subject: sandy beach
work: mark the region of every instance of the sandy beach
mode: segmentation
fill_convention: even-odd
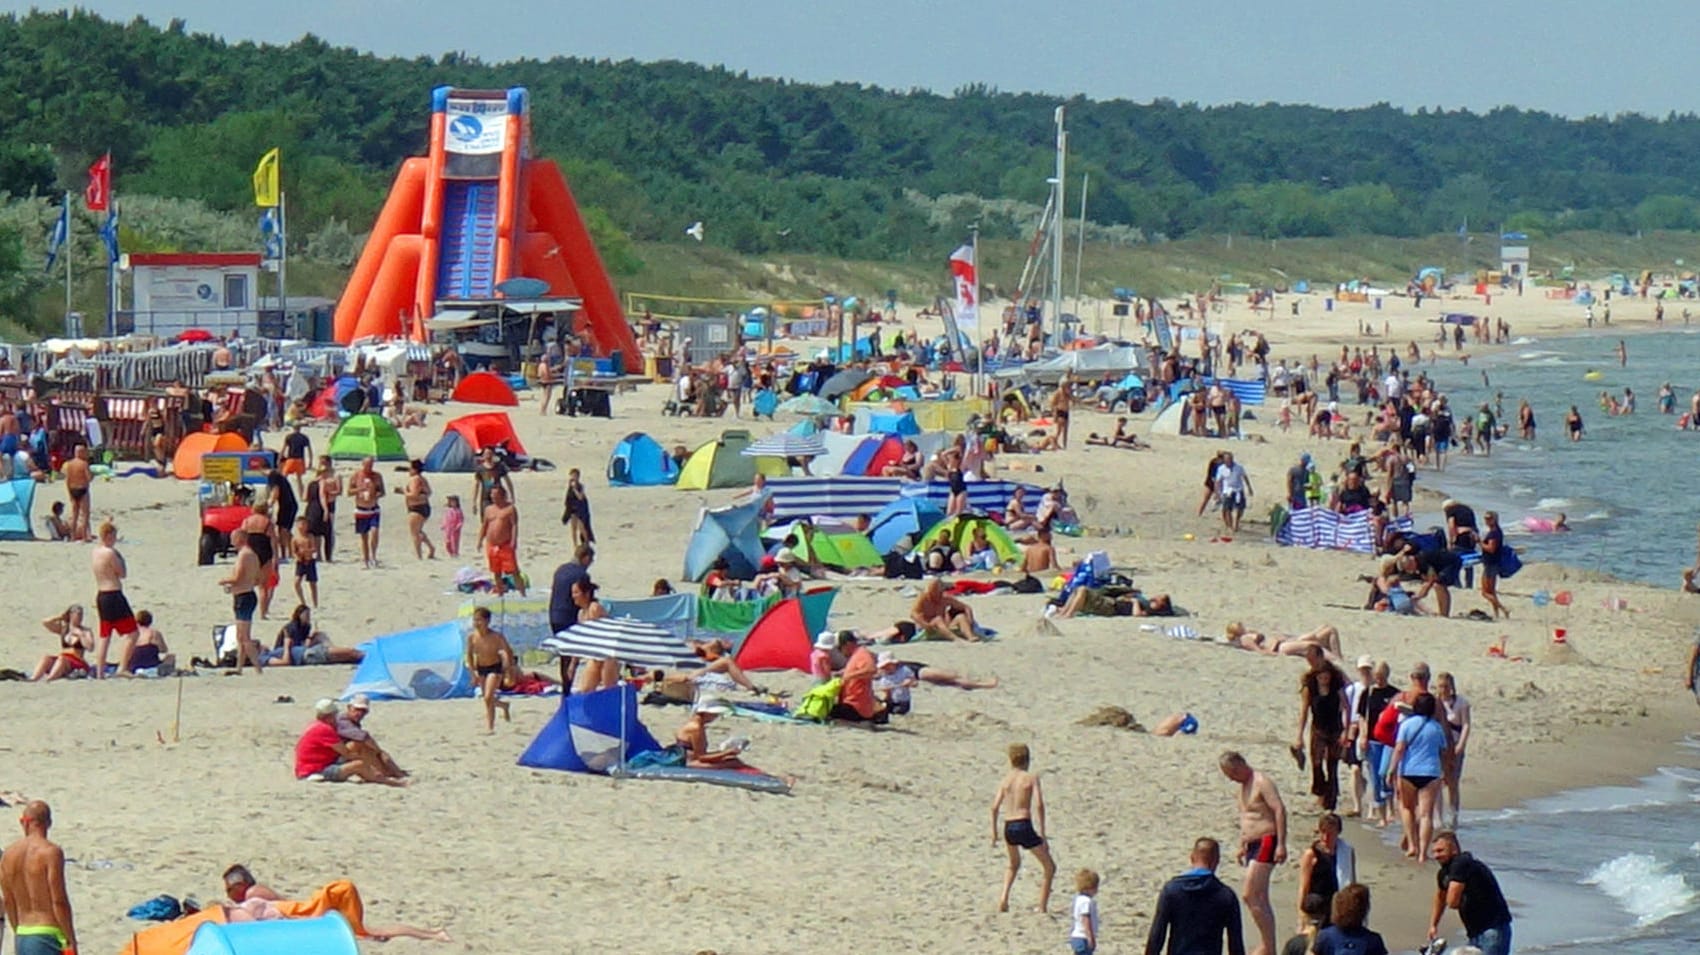
[[[221,870],[242,861],[273,887],[301,895],[336,877],[355,881],[374,921],[448,926],[455,943],[391,942],[446,952],[623,951],[641,952],[1064,951],[1072,873],[1085,866],[1102,873],[1103,952],[1141,948],[1158,888],[1181,869],[1197,836],[1236,843],[1233,787],[1215,767],[1221,751],[1235,748],[1273,776],[1288,799],[1295,856],[1315,826],[1307,779],[1289,759],[1302,663],[1141,630],[1138,619],[1061,619],[1056,636],[1035,633],[1042,597],[976,597],[975,613],[1000,636],[983,646],[919,644],[904,656],[1003,680],[996,691],[916,690],[916,711],[887,733],[736,722],[762,768],[800,777],[790,797],[669,783],[640,783],[522,769],[513,762],[558,702],[522,699],[494,737],[482,737],[478,702],[379,703],[366,723],[417,780],[409,790],[296,783],[289,756],[316,698],[340,694],[350,670],[331,666],[183,679],[180,742],[170,742],[178,680],[5,685],[10,721],[1,786],[53,804],[84,952],[115,952],[137,927],[124,910],[159,893],[216,898]],[[1011,478],[1066,482],[1088,531],[1059,541],[1065,562],[1102,548],[1149,593],[1168,593],[1192,615],[1181,623],[1218,638],[1229,621],[1294,634],[1327,622],[1340,628],[1347,658],[1370,653],[1402,674],[1419,658],[1453,674],[1476,710],[1464,805],[1500,806],[1537,793],[1630,777],[1660,762],[1693,721],[1679,673],[1697,613],[1681,595],[1559,566],[1535,564],[1501,587],[1514,618],[1500,622],[1378,616],[1361,610],[1369,557],[1275,547],[1264,517],[1301,449],[1332,469],[1346,445],[1278,431],[1267,413],[1232,447],[1257,489],[1242,534],[1218,544],[1215,514],[1195,517],[1203,465],[1220,445],[1203,439],[1155,437],[1142,453],[1084,446],[1085,433],[1113,429],[1113,417],[1082,411],[1069,451],[999,460]],[[634,430],[693,446],[732,426],[762,435],[789,424],[662,417],[663,386],[616,398],[613,420],[540,416],[535,396],[511,415],[527,448],[560,470],[516,475],[524,567],[540,587],[571,551],[559,519],[568,466],[584,470],[599,541],[593,575],[612,597],[646,596],[655,577],[678,578],[685,540],[699,507],[728,502],[735,492],[609,488],[602,476],[613,443]],[[194,566],[194,485],[134,478],[96,483],[93,514],[118,522],[134,607],[151,610],[180,658],[206,654],[210,628],[229,620],[218,582],[230,565]],[[1515,337],[1579,333],[1582,309],[1530,293],[1522,298],[1323,308],[1323,295],[1307,295],[1296,319],[1281,296],[1272,317],[1235,303],[1211,318],[1214,330],[1261,329],[1280,359],[1327,358],[1343,345],[1430,343],[1443,309],[1504,317]],[[320,626],[341,646],[450,617],[462,601],[451,582],[462,562],[414,560],[399,500],[386,501],[381,568],[361,569],[348,513],[339,514],[337,564],[322,565]],[[0,663],[28,672],[56,643],[36,621],[95,596],[85,545],[2,543]],[[1044,782],[1059,883],[1051,917],[1031,913],[1037,866],[1024,867],[1010,915],[993,912],[1005,851],[989,841],[988,809],[1009,742],[1028,742]],[[1421,942],[1434,872],[1393,858],[1354,819],[1346,828],[1376,899],[1371,922],[1395,949]],[[876,629],[908,614],[897,582],[844,581],[832,625]],[[1198,716],[1198,735],[1165,739],[1077,722],[1104,705],[1123,706],[1148,725],[1178,709]],[[1623,334],[1653,328],[1651,302],[1615,300],[1601,355]],[[1277,873],[1273,896],[1283,940],[1295,924],[1296,858]],[[404,432],[411,452],[422,456],[461,406],[432,406],[429,426]],[[283,591],[255,635],[268,645],[293,603]],[[1436,510],[1446,479],[1423,472],[1418,509]],[[684,710],[645,710],[652,731],[669,739]],[[435,494],[471,492],[470,475],[433,475]],[[1572,606],[1534,608],[1529,593],[1572,590]],[[1486,651],[1502,635],[1527,664],[1491,658]],[[767,684],[801,692],[807,676],[783,673]],[[1569,653],[1548,648],[1553,626],[1570,631]],[[65,494],[58,483],[41,491],[36,516]],[[1479,595],[1457,595],[1454,614],[1484,605]],[[1237,887],[1240,870],[1226,861],[1220,874]],[[1628,601],[1623,612],[1602,605],[1608,593]]]

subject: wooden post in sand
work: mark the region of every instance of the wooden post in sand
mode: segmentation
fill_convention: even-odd
[[[183,675],[179,672],[177,679],[176,710],[174,714],[172,740],[174,744],[180,742],[180,729],[183,692]]]

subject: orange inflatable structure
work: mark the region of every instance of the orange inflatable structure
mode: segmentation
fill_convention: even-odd
[[[142,930],[134,934],[117,955],[185,955],[189,950],[196,931],[203,923],[226,924],[226,918],[222,905],[214,904],[198,913]],[[275,905],[284,918],[295,919],[314,918],[333,911],[341,913],[357,937],[367,937],[367,932],[363,920],[363,903],[357,888],[349,881],[339,880],[327,884],[307,900],[279,902]]]
[[[622,351],[628,363],[638,361],[638,346],[563,174],[553,161],[531,158],[527,90],[469,90],[441,87],[433,91],[428,154],[404,161],[335,312],[335,340],[345,344],[367,337],[425,339],[424,322],[443,307],[459,302],[489,302],[503,297],[497,286],[521,275],[547,282],[549,297],[578,297],[584,305],[576,316],[576,332],[590,340],[599,354]]]

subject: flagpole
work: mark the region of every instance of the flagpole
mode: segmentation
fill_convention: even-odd
[[[65,194],[65,203],[62,213],[65,225],[65,233],[62,251],[65,257],[65,311],[64,320],[67,337],[72,335],[71,321],[72,311],[72,260],[74,256],[74,244],[72,240],[72,231],[73,221],[71,216],[72,202],[72,194],[68,189]]]
[[[985,324],[980,315],[982,307],[978,274],[981,267],[978,240],[978,222],[970,225],[973,266],[972,300],[975,308],[976,328],[971,340],[977,352],[973,368],[974,384],[976,399],[983,398],[986,391],[984,369],[985,355],[983,342],[979,338],[979,331]]]
[[[287,335],[293,338],[295,333],[288,329],[287,295],[286,286],[287,239],[286,195],[280,188],[278,198],[278,216],[279,250],[277,281],[281,318]]]
[[[112,253],[112,246],[108,245],[107,250],[108,265],[107,270],[107,320],[106,333],[107,337],[115,337],[117,313],[116,288],[117,263]],[[108,226],[114,229],[114,242],[116,237],[112,219],[116,208],[116,194],[109,189],[107,199]]]

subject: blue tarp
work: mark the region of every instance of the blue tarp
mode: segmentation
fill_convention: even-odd
[[[883,412],[870,414],[868,420],[868,429],[870,433],[896,434],[906,436],[919,435],[922,431],[912,412],[893,413]]]
[[[464,644],[458,619],[411,630],[379,637],[358,646],[366,654],[341,697],[346,700],[359,693],[378,699],[400,700],[466,698],[474,695],[473,685],[463,661]]]
[[[608,599],[602,601],[610,616],[617,617],[629,617],[665,628],[682,637],[690,637],[694,635],[697,614],[697,594],[673,594],[669,595],[629,599]]]

